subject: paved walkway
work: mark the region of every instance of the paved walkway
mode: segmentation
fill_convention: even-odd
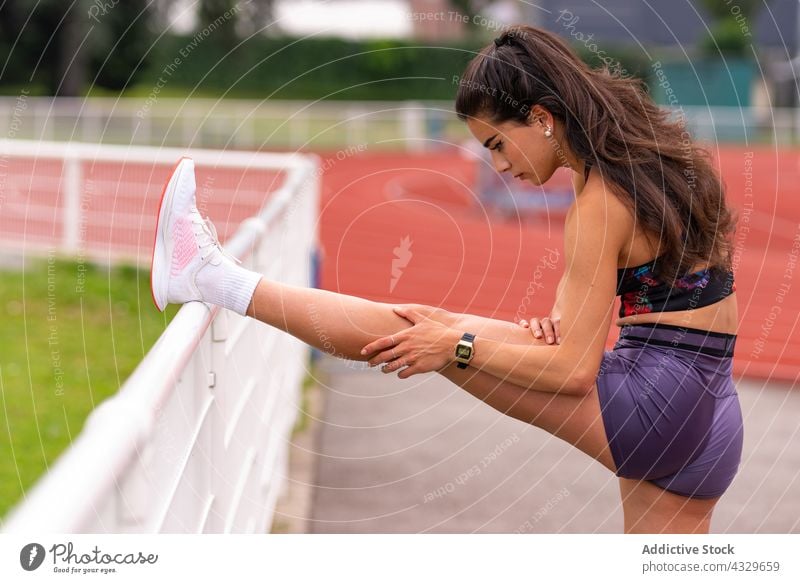
[[[622,517],[616,478],[594,460],[542,430],[504,416],[436,374],[420,375],[406,381],[326,356],[320,362],[321,376],[325,381],[321,419],[313,445],[316,460],[311,487],[310,519],[304,528],[309,532],[344,533],[453,533],[472,532],[621,533]],[[734,484],[717,507],[712,526],[712,533],[800,533],[800,450],[797,446],[800,393],[781,386],[740,381],[738,387],[746,422],[744,463]]]

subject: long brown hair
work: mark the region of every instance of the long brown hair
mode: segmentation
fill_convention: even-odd
[[[532,106],[541,105],[563,124],[569,149],[588,166],[597,168],[614,193],[632,212],[643,229],[659,237],[658,259],[652,267],[656,275],[671,283],[698,263],[709,263],[713,268],[730,269],[732,256],[731,238],[736,224],[733,212],[726,205],[724,188],[711,163],[709,153],[694,142],[680,119],[676,120],[652,101],[642,81],[622,75],[617,68],[589,68],[556,34],[529,26],[519,25],[507,29],[471,60],[459,82],[455,106],[459,119],[483,115],[494,123],[510,121],[527,124]]]

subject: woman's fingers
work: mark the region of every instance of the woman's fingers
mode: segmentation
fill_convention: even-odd
[[[560,318],[555,318],[546,317],[542,318],[532,318],[529,322],[523,319],[518,322],[521,327],[530,329],[533,336],[537,338],[544,338],[548,344],[557,343],[561,343],[560,330]]]
[[[385,349],[398,345],[402,340],[401,333],[397,333],[397,334],[378,339],[365,346],[361,351],[361,355],[372,354]]]
[[[386,350],[371,358],[367,362],[370,367],[375,367],[386,363],[395,362],[399,355],[398,354],[395,348],[391,348],[388,350]]]
[[[560,342],[560,336],[558,328],[558,324],[560,320],[553,320],[547,316],[543,318],[532,318],[530,322],[530,329],[534,337],[539,338],[544,338],[547,344],[552,344],[556,342]]]
[[[530,324],[530,328],[532,333],[534,337],[538,338],[542,338],[544,333],[544,329],[542,323],[542,321],[538,318],[532,318]]]
[[[545,335],[545,339],[548,344],[554,343],[556,337],[555,330],[553,322],[549,317],[544,317],[546,318],[542,318],[541,323],[542,329]]]

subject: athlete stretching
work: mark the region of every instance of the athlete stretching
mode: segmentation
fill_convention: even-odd
[[[731,376],[737,325],[737,308],[730,253],[734,220],[725,202],[724,191],[706,153],[691,142],[682,124],[656,107],[638,82],[606,69],[590,70],[556,35],[531,27],[519,26],[507,30],[472,59],[459,83],[456,110],[476,139],[491,151],[496,170],[541,185],[562,165],[575,171],[575,199],[565,219],[565,270],[550,317],[529,327],[421,305],[395,306],[331,292],[279,284],[239,266],[222,252],[213,227],[195,209],[193,163],[183,159],[168,183],[159,213],[152,271],[153,296],[157,307],[197,300],[213,303],[277,327],[320,349],[317,328],[323,326],[339,357],[365,360],[405,379],[420,372],[437,372],[501,412],[544,429],[591,456],[619,477],[626,532],[708,532],[713,507],[735,477],[741,457],[743,430],[739,401]],[[612,351],[604,351],[616,295],[621,295],[620,338]]]

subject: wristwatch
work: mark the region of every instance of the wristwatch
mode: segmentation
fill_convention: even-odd
[[[457,362],[457,367],[463,369],[467,367],[474,355],[474,350],[473,343],[476,335],[469,333],[464,333],[462,337],[455,347],[455,359]]]

